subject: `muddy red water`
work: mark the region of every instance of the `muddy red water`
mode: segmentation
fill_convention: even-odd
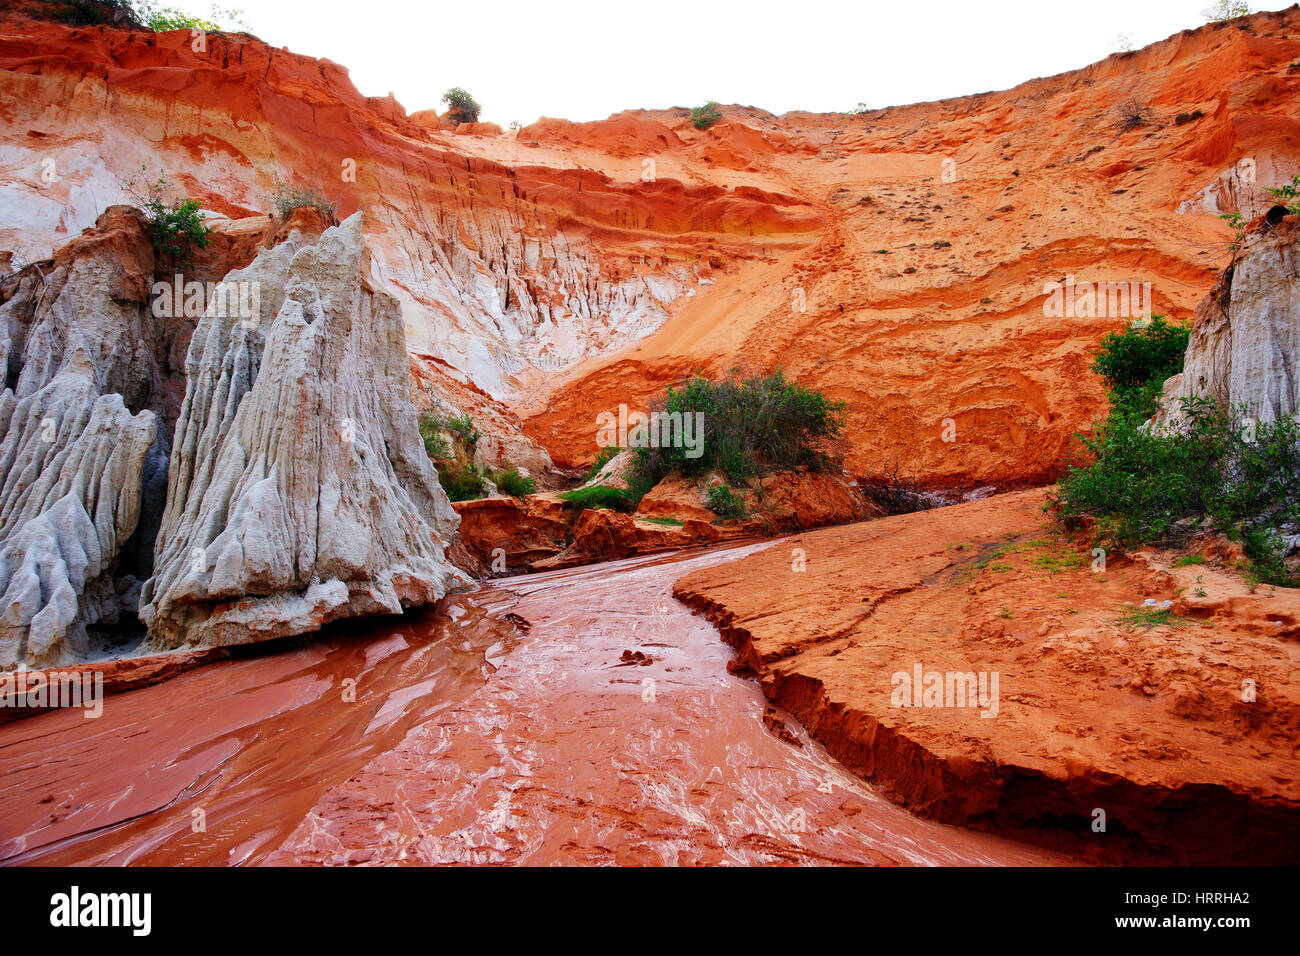
[[[800,747],[777,738],[763,723],[764,701],[756,685],[724,670],[731,652],[712,627],[670,597],[671,582],[686,572],[770,545],[755,545],[638,559],[498,581],[443,602],[439,612],[269,655],[214,663],[158,685],[108,697],[99,720],[75,711],[50,712],[0,727],[0,860],[12,864],[773,864],[1051,864],[1069,860],[1035,848],[914,818],[842,769],[791,720]]]

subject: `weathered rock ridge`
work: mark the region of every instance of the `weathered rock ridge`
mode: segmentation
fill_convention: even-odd
[[[1241,254],[1196,309],[1182,373],[1165,381],[1162,416],[1175,421],[1180,415],[1180,399],[1205,396],[1265,423],[1300,412],[1300,216],[1291,215],[1264,222],[1248,237]]]
[[[226,284],[252,283],[262,290],[257,316],[206,314],[192,338],[187,364],[188,389],[177,425],[154,577],[145,585],[140,613],[154,649],[250,642],[312,631],[339,617],[400,613],[404,607],[431,603],[467,581],[444,557],[458,521],[422,448],[409,395],[408,366],[400,305],[381,289],[371,272],[359,212],[309,246],[292,238],[227,276]]]
[[[131,569],[118,566],[140,518],[148,458],[166,457],[160,434],[161,379],[158,366],[159,328],[146,320],[147,277],[153,266],[153,253],[136,216],[118,206],[100,217],[100,228],[66,246],[53,261],[23,270],[5,283],[0,314],[0,362],[7,386],[0,396],[0,667],[43,667],[75,661],[92,650],[88,627],[117,624],[120,613],[134,609]]]

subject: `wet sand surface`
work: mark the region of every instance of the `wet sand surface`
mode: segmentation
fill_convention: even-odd
[[[670,597],[672,581],[690,571],[769,547],[769,543],[642,558],[491,582],[419,616],[265,656],[211,664],[158,685],[108,697],[102,718],[87,721],[80,711],[52,712],[0,726],[0,860],[10,864],[778,864],[1054,864],[1071,860],[1030,846],[914,818],[841,768],[791,720],[786,721],[802,747],[781,740],[763,725],[764,700],[756,684],[725,672],[731,653],[713,627]]]

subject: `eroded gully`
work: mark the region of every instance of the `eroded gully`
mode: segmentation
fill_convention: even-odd
[[[101,718],[87,721],[79,711],[52,712],[0,726],[0,861],[12,864],[790,864],[1035,864],[1068,862],[1046,851],[916,818],[869,790],[789,721],[802,747],[775,738],[762,724],[764,701],[755,683],[726,673],[730,651],[713,628],[670,597],[671,582],[689,571],[771,546],[764,543],[621,561],[493,582],[444,602],[438,611],[264,656],[213,663],[160,684],[108,697]]]

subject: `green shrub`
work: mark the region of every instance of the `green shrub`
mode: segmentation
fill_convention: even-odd
[[[441,461],[436,463],[441,485],[451,501],[463,501],[484,497],[485,491],[481,473],[475,465],[453,461]]]
[[[444,423],[446,428],[460,436],[469,446],[473,447],[481,436],[481,432],[475,429],[472,417],[467,413],[450,419]]]
[[[1286,206],[1289,212],[1293,214],[1300,213],[1300,174],[1293,178],[1291,183],[1282,185],[1278,187],[1266,188],[1265,192],[1280,204]]]
[[[602,447],[598,452],[590,468],[584,477],[583,482],[589,482],[615,457],[625,449],[615,445]]]
[[[453,87],[445,92],[442,97],[442,101],[448,105],[451,120],[456,124],[477,122],[481,111],[481,106],[467,91],[458,87]]]
[[[244,27],[242,12],[235,9],[225,9],[215,6],[211,7],[211,19],[195,16],[173,7],[161,6],[151,0],[133,0],[129,5],[133,8],[134,18],[147,29],[156,32],[199,29],[208,32],[220,32],[230,29],[223,25],[223,21]]]
[[[515,466],[511,466],[506,469],[490,472],[488,477],[502,492],[517,497],[521,497],[535,493],[536,483],[535,478],[521,475]]]
[[[628,513],[634,511],[640,497],[630,490],[601,485],[594,485],[565,492],[559,495],[566,505],[577,510],[597,510],[604,509],[620,511]]]
[[[314,188],[308,187],[296,187],[281,183],[277,183],[273,201],[277,213],[281,220],[287,220],[297,208],[313,208],[319,211],[328,222],[336,222],[336,204]]]
[[[715,101],[710,101],[702,106],[691,108],[691,122],[698,131],[707,129],[722,119],[722,115],[719,104]]]
[[[708,491],[709,505],[710,509],[723,518],[738,518],[743,517],[748,513],[743,501],[736,496],[730,486],[725,484],[716,484],[709,487]]]
[[[688,447],[640,448],[638,469],[652,484],[674,468],[687,477],[717,470],[738,481],[756,475],[761,467],[790,468],[800,464],[819,466],[824,462],[823,446],[842,434],[844,402],[831,402],[821,393],[801,386],[778,372],[741,381],[731,377],[715,383],[698,376],[679,389],[669,388],[662,406],[665,413],[703,414],[703,452],[698,458],[687,457]]]
[[[208,229],[200,212],[200,205],[197,201],[188,199],[169,204],[156,199],[146,203],[145,211],[149,224],[152,243],[158,255],[166,261],[187,264],[192,260],[194,250],[208,246]]]
[[[1104,337],[1092,366],[1111,392],[1112,402],[1117,405],[1129,405],[1139,412],[1146,410],[1147,418],[1153,412],[1164,380],[1182,370],[1190,329],[1185,326],[1168,324],[1163,315],[1153,315],[1147,327],[1128,326],[1121,332],[1113,332]]]
[[[1070,467],[1060,481],[1052,503],[1068,526],[1085,516],[1095,517],[1097,543],[1129,548],[1143,544],[1177,545],[1201,530],[1202,523],[1241,541],[1261,580],[1285,584],[1295,584],[1294,575],[1284,569],[1277,540],[1268,529],[1300,519],[1300,422],[1291,417],[1255,426],[1253,436],[1225,409],[1208,399],[1194,398],[1183,401],[1185,425],[1173,433],[1157,434],[1143,428],[1143,416],[1129,407],[1118,406],[1083,444],[1092,458],[1091,464]]]
[[[722,483],[711,485],[707,490],[710,509],[723,518],[738,518],[747,515],[747,510],[743,501],[728,484]]]
[[[174,188],[162,173],[153,181],[148,180],[143,166],[141,174],[121,180],[122,189],[133,203],[144,212],[149,233],[160,267],[169,268],[188,265],[192,260],[194,250],[208,246],[210,232],[201,213],[201,206],[196,200],[174,197]]]
[[[418,427],[426,452],[430,458],[436,460],[453,458],[453,451],[442,432],[441,422],[429,411],[420,412]]]

